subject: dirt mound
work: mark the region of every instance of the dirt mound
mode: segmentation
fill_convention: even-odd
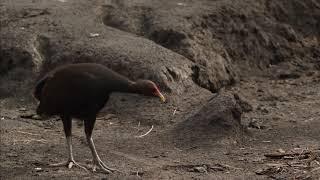
[[[33,76],[33,65],[32,58],[31,54],[24,50],[19,48],[12,47],[10,48],[0,48],[0,98],[15,96],[27,93],[26,89],[22,90],[21,87],[30,87],[30,80]]]
[[[125,3],[109,4],[102,7],[102,16],[104,24],[119,29],[145,37],[166,48],[167,48],[187,58],[184,60],[194,63],[192,67],[194,82],[203,87],[213,92],[218,91],[221,87],[232,84],[236,81],[237,76],[231,65],[230,59],[219,43],[211,40],[212,34],[208,31],[203,29],[193,22],[189,22],[182,17],[182,14],[176,13],[172,14],[173,9],[164,10],[158,3],[154,2],[154,4],[141,6],[135,4]],[[167,13],[168,13],[173,15],[168,19]],[[186,12],[181,12],[185,15]]]
[[[293,71],[297,70],[301,72],[307,69],[319,68],[319,49],[319,38],[319,33],[317,29],[319,29],[319,21],[317,20],[320,16],[319,5],[316,1],[291,1],[284,0],[280,1],[249,1],[240,5],[239,3],[221,5],[219,11],[203,16],[204,22],[217,39],[221,41],[232,59],[240,69],[242,74],[256,74],[260,71],[268,72],[276,65],[289,64],[293,66]],[[271,71],[271,76],[274,74]]]
[[[94,43],[89,37],[77,37],[77,40],[73,40],[72,44],[67,40],[61,43],[59,35],[51,36],[41,35],[37,37],[38,46],[37,50],[41,55],[42,59],[40,69],[40,76],[58,66],[69,63],[92,62],[103,64],[133,80],[142,79],[149,79],[155,81],[162,89],[170,92],[179,94],[183,92],[187,85],[192,86],[192,76],[191,63],[182,63],[184,58],[185,57],[180,56],[150,42],[137,38],[123,38],[119,36],[106,39],[96,39]],[[43,46],[43,41],[45,42]]]
[[[290,72],[300,73],[307,69],[319,69],[319,20],[320,16],[319,3],[315,1],[302,2],[297,0],[291,1],[287,0],[277,1],[251,1],[244,2],[222,1],[182,3],[177,2],[165,3],[159,3],[155,2],[142,5],[138,3],[123,3],[109,4],[103,8],[104,23],[109,26],[140,35],[152,40],[157,43],[184,56],[195,64],[193,68],[194,74],[194,81],[201,86],[214,92],[221,87],[233,83],[237,80],[237,71],[241,75],[259,75],[278,76],[276,69],[286,69],[287,66],[291,66]]]
[[[228,137],[236,139],[242,135],[244,130],[241,124],[241,118],[242,110],[241,106],[237,100],[232,94],[226,93],[222,93],[214,96],[204,105],[195,113],[189,117],[185,120],[176,125],[170,133],[173,138],[174,138],[174,142],[180,145],[184,144],[188,146],[191,144],[210,144],[217,141],[220,138],[224,137]]]
[[[193,64],[180,55],[160,46],[149,40],[130,34],[109,28],[97,21],[97,13],[92,7],[93,12],[86,11],[82,11],[81,8],[86,6],[85,3],[75,4],[80,9],[74,8],[59,9],[59,14],[54,13],[54,8],[48,8],[43,4],[37,8],[39,12],[44,9],[46,13],[36,14],[30,17],[21,16],[16,16],[9,8],[13,8],[16,13],[33,12],[32,3],[27,5],[17,5],[13,7],[6,8],[5,19],[6,23],[1,29],[1,36],[7,41],[14,45],[19,44],[20,47],[31,54],[38,71],[40,71],[39,78],[49,71],[58,66],[69,63],[88,62],[95,62],[103,64],[128,77],[133,80],[142,79],[149,79],[154,81],[159,84],[162,90],[176,94],[182,94],[189,86],[195,86],[192,80],[192,68]],[[86,30],[82,26],[85,21],[88,27]],[[55,6],[55,2],[52,2],[47,4]],[[9,43],[1,43],[7,47]],[[30,23],[35,25],[31,27]],[[72,10],[74,13],[69,14]]]
[[[0,74],[3,75],[8,73],[8,72],[13,70],[17,68],[25,68],[30,69],[33,67],[32,58],[30,54],[26,51],[24,51],[21,49],[16,48],[4,49],[0,48]]]

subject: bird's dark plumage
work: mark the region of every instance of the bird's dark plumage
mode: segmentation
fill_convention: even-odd
[[[86,117],[97,113],[104,105],[108,99],[111,92],[131,92],[131,85],[133,82],[109,69],[101,65],[88,63],[82,63],[80,64],[68,65],[57,69],[50,73],[40,80],[35,89],[35,96],[40,102],[38,112],[50,115],[64,114],[79,118]]]
[[[106,103],[109,97],[110,93],[114,92],[135,93],[159,97],[164,101],[164,98],[155,84],[148,80],[142,80],[134,82],[102,65],[91,63],[81,63],[79,64],[72,64],[57,68],[38,81],[34,91],[34,97],[40,101],[37,110],[37,114],[54,115],[59,115],[63,121],[64,129],[67,138],[67,142],[69,150],[69,166],[71,162],[77,165],[73,160],[71,144],[71,118],[77,118],[84,121],[85,131],[95,164],[106,171],[111,169],[104,165],[97,154],[91,137],[97,114],[103,107]]]
[[[34,90],[34,97],[38,100],[40,101],[41,93],[43,87],[47,79],[47,76],[45,76],[45,77],[39,80]]]

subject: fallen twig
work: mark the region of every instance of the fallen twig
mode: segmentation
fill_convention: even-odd
[[[306,162],[310,167],[311,163],[311,162],[316,161],[317,163],[317,160],[320,156],[320,152],[316,153],[318,152],[311,152],[309,160],[308,158]]]
[[[139,136],[135,136],[135,137],[140,138],[145,136],[149,134],[153,129],[153,125],[152,125],[149,131],[146,132],[146,133]]]
[[[318,167],[313,169],[309,172],[314,172],[320,170],[320,167]]]
[[[40,134],[35,134],[27,132],[21,131],[16,131],[23,134],[33,135],[38,136],[40,136]]]
[[[173,116],[176,114],[177,110],[178,109],[174,109]]]
[[[243,170],[243,168],[240,168],[232,166],[225,164],[220,164],[220,165],[230,169],[241,170]]]
[[[224,164],[217,163],[213,165],[211,164],[186,164],[172,165],[168,165],[164,166],[164,169],[175,169],[179,168],[184,169],[189,169],[193,171],[197,168],[201,167],[205,169],[207,171],[213,170],[214,171],[225,171],[229,169],[230,170],[243,170],[243,168],[240,168],[232,166],[225,164]]]
[[[137,132],[141,131],[140,130],[140,120],[138,123]]]
[[[140,178],[144,173],[141,169],[141,171],[137,170],[138,171],[131,171],[130,173],[131,175],[135,175]]]
[[[19,116],[22,118],[29,119],[33,119],[32,118],[34,115],[34,113],[30,113],[32,114],[23,114]]]
[[[263,156],[270,158],[279,159],[284,157],[285,156],[296,156],[309,155],[314,152],[310,151],[304,151],[306,152],[297,153],[299,152],[287,153],[274,153],[266,154]]]
[[[47,142],[46,140],[42,139],[29,139],[27,140],[15,140],[13,141],[13,145],[14,145],[18,142],[23,142],[24,144],[28,144],[33,141],[40,142],[44,143]]]

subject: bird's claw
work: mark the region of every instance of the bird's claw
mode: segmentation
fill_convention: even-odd
[[[67,166],[69,169],[73,167],[74,165],[86,171],[88,171],[87,168],[84,167],[77,163],[73,160],[67,160],[69,161],[53,164],[48,165],[51,167],[56,167]]]
[[[104,164],[101,160],[96,160],[95,162],[94,160],[93,169],[92,168],[93,172],[96,172],[97,167],[99,168],[104,172],[108,174],[118,170],[111,168],[110,168]]]
[[[86,168],[77,163],[73,160],[74,161],[69,161],[68,167],[69,169],[73,167],[73,165],[74,165],[80,168],[86,170],[84,171],[88,171]]]

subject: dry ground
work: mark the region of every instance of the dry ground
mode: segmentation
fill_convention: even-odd
[[[116,114],[103,113],[99,116],[104,118],[97,121],[97,125],[95,129],[95,140],[101,156],[110,166],[118,168],[123,174],[104,175],[99,173],[91,174],[76,168],[70,170],[66,168],[49,168],[46,164],[66,160],[65,140],[62,131],[61,122],[54,119],[47,121],[37,121],[18,117],[26,112],[17,103],[15,108],[9,110],[1,108],[1,176],[6,179],[23,178],[92,178],[98,178],[108,177],[113,178],[174,179],[186,178],[205,179],[255,179],[271,177],[278,179],[296,178],[301,179],[316,179],[320,177],[319,160],[311,159],[311,155],[305,153],[311,151],[319,153],[320,143],[319,131],[320,127],[319,113],[320,101],[320,74],[314,74],[310,76],[304,76],[298,79],[282,80],[254,79],[241,82],[239,86],[234,87],[233,91],[243,95],[253,105],[254,111],[243,114],[243,123],[249,125],[249,135],[240,142],[223,139],[213,144],[201,147],[190,144],[182,147],[178,147],[160,138],[163,132],[170,129],[170,125],[163,127],[155,125],[154,130],[147,136],[141,139],[133,137],[147,131],[150,126],[145,125],[138,127],[138,119],[126,121]],[[74,144],[75,158],[81,163],[90,164],[91,156],[83,135],[82,129],[75,124],[74,129]],[[265,154],[280,152],[290,153],[285,158],[275,159],[265,157]],[[205,166],[207,172],[197,172],[196,168]],[[155,117],[159,122],[163,119]],[[295,151],[296,155],[289,155]],[[261,176],[256,173],[265,174]]]
[[[0,3],[1,42],[0,81],[0,179],[46,179],[50,178],[65,179],[320,179],[320,113],[319,32],[319,1],[280,0],[238,1],[229,0],[207,1],[163,1],[141,0],[127,2],[123,1],[91,1],[69,0],[63,1],[21,0],[6,0]],[[121,171],[113,174],[89,173],[77,168],[50,168],[48,164],[67,160],[66,149],[61,120],[55,117],[45,120],[32,119],[28,115],[33,115],[36,103],[29,94],[37,75],[33,70],[41,67],[33,65],[43,61],[42,73],[60,63],[72,62],[71,58],[83,57],[106,64],[133,78],[143,75],[153,78],[167,88],[168,103],[162,104],[155,100],[134,95],[114,94],[99,116],[94,132],[94,138],[98,152],[105,163]],[[177,143],[171,133],[174,127],[185,120],[200,109],[219,90],[223,92],[235,93],[248,103],[253,111],[243,112],[241,121],[246,129],[245,134],[237,136],[231,135],[215,139],[210,136],[193,142],[185,143]],[[73,139],[75,160],[89,167],[91,162],[91,154],[84,137],[83,128],[75,121],[73,127]],[[150,134],[142,138],[134,137],[148,131],[152,124],[154,128]],[[54,43],[49,44],[41,33],[49,34],[49,40]],[[91,32],[101,33],[98,37],[88,37]],[[14,63],[9,62],[11,57]]]

